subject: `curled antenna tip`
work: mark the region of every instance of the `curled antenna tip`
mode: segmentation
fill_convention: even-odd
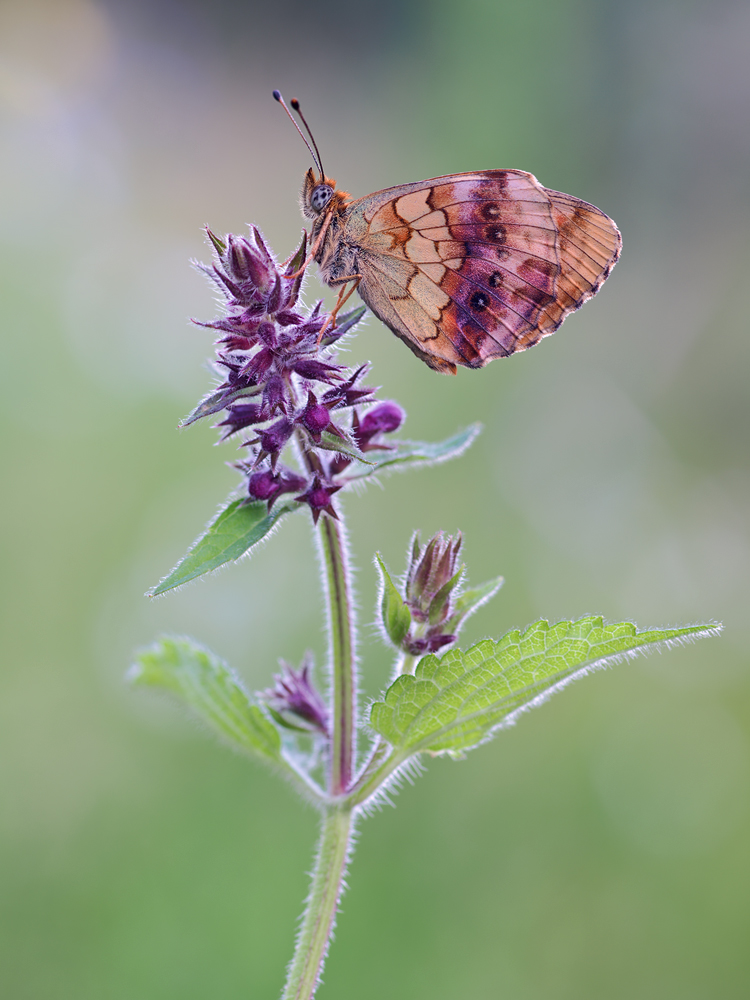
[[[274,91],[273,89],[273,96],[274,98],[277,102],[281,102],[282,99],[280,91],[275,89]]]

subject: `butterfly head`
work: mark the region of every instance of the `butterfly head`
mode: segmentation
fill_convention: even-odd
[[[300,205],[302,213],[306,218],[315,219],[325,213],[329,206],[336,207],[343,207],[347,197],[345,193],[336,191],[336,181],[321,174],[321,179],[317,178],[314,171],[311,167],[306,173],[300,197]]]

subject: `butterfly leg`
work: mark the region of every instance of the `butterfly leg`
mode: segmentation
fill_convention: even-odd
[[[353,274],[335,280],[335,284],[340,284],[341,287],[336,304],[323,327],[318,338],[318,344],[320,344],[327,329],[335,326],[337,316],[341,309],[357,288],[363,276],[359,274]],[[351,288],[346,292],[346,286],[349,282],[353,282]]]
[[[314,258],[317,253],[329,227],[333,216],[329,215],[323,224],[318,235],[301,267],[291,274],[283,275],[288,278],[295,279],[304,273],[307,267]]]

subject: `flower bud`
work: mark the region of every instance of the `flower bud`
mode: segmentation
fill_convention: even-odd
[[[248,385],[254,385],[260,383],[273,362],[274,358],[272,352],[267,348],[263,348],[251,357],[244,365],[241,369],[239,374],[244,379]]]
[[[257,326],[257,338],[267,347],[272,348],[276,346],[278,339],[275,326],[272,322],[264,321]]]
[[[229,428],[222,436],[221,440],[225,440],[239,430],[263,421],[266,417],[261,406],[253,403],[232,404],[226,408],[227,418],[215,426],[225,426]]]
[[[390,433],[398,429],[402,424],[405,418],[405,413],[398,405],[392,402],[385,402],[371,409],[358,424],[355,433],[356,439],[361,451],[366,451],[387,446],[370,441],[382,433]]]
[[[248,493],[251,498],[268,502],[268,509],[270,510],[278,496],[286,492],[294,492],[303,488],[306,484],[304,479],[289,471],[277,474],[267,470],[251,473],[248,480]]]
[[[338,373],[342,370],[341,366],[329,364],[325,362],[310,358],[303,358],[290,364],[290,368],[303,378],[331,383],[340,377]]]
[[[227,250],[224,260],[228,271],[233,279],[244,286],[243,291],[252,293],[255,289],[265,298],[272,279],[272,272],[267,263],[247,239],[237,237],[230,235],[228,239]]]
[[[280,374],[272,374],[266,381],[263,390],[263,405],[269,415],[273,415],[278,410],[286,414],[287,410],[287,387],[283,378]]]
[[[358,387],[357,382],[366,373],[369,364],[363,364],[353,372],[350,378],[324,393],[322,400],[326,405],[337,408],[353,406],[366,400],[373,395],[376,390],[370,387]]]
[[[258,440],[260,444],[262,454],[270,455],[272,467],[275,467],[279,454],[286,444],[293,433],[294,423],[284,416],[274,424],[259,432]]]
[[[299,419],[302,424],[316,441],[320,440],[321,433],[329,427],[330,421],[330,414],[328,408],[317,400],[313,392],[309,389],[307,403]]]
[[[320,476],[316,475],[305,494],[295,498],[295,502],[307,503],[312,513],[314,523],[317,524],[320,513],[324,511],[337,520],[337,515],[332,505],[332,496],[342,488],[323,481]]]
[[[462,537],[460,533],[454,539],[439,532],[422,548],[417,534],[414,538],[411,557],[406,580],[406,599],[416,620],[435,625],[442,623],[450,616],[452,595],[461,577],[463,566],[457,569],[458,557],[462,543]]]
[[[252,474],[249,478],[248,483],[248,492],[251,497],[258,500],[264,500],[275,499],[279,492],[277,481],[277,477],[271,472],[268,470]]]
[[[310,677],[312,662],[311,654],[306,654],[300,669],[296,670],[282,660],[280,664],[283,672],[274,676],[274,687],[259,693],[279,723],[289,728],[328,735],[328,723],[326,706]]]

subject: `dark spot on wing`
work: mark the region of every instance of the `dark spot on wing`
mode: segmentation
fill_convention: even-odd
[[[485,202],[482,203],[479,211],[482,218],[488,222],[492,222],[500,216],[502,211],[501,207],[496,202]]]
[[[505,243],[507,239],[507,234],[506,229],[503,225],[497,224],[485,226],[484,233],[485,240],[501,245]]]

